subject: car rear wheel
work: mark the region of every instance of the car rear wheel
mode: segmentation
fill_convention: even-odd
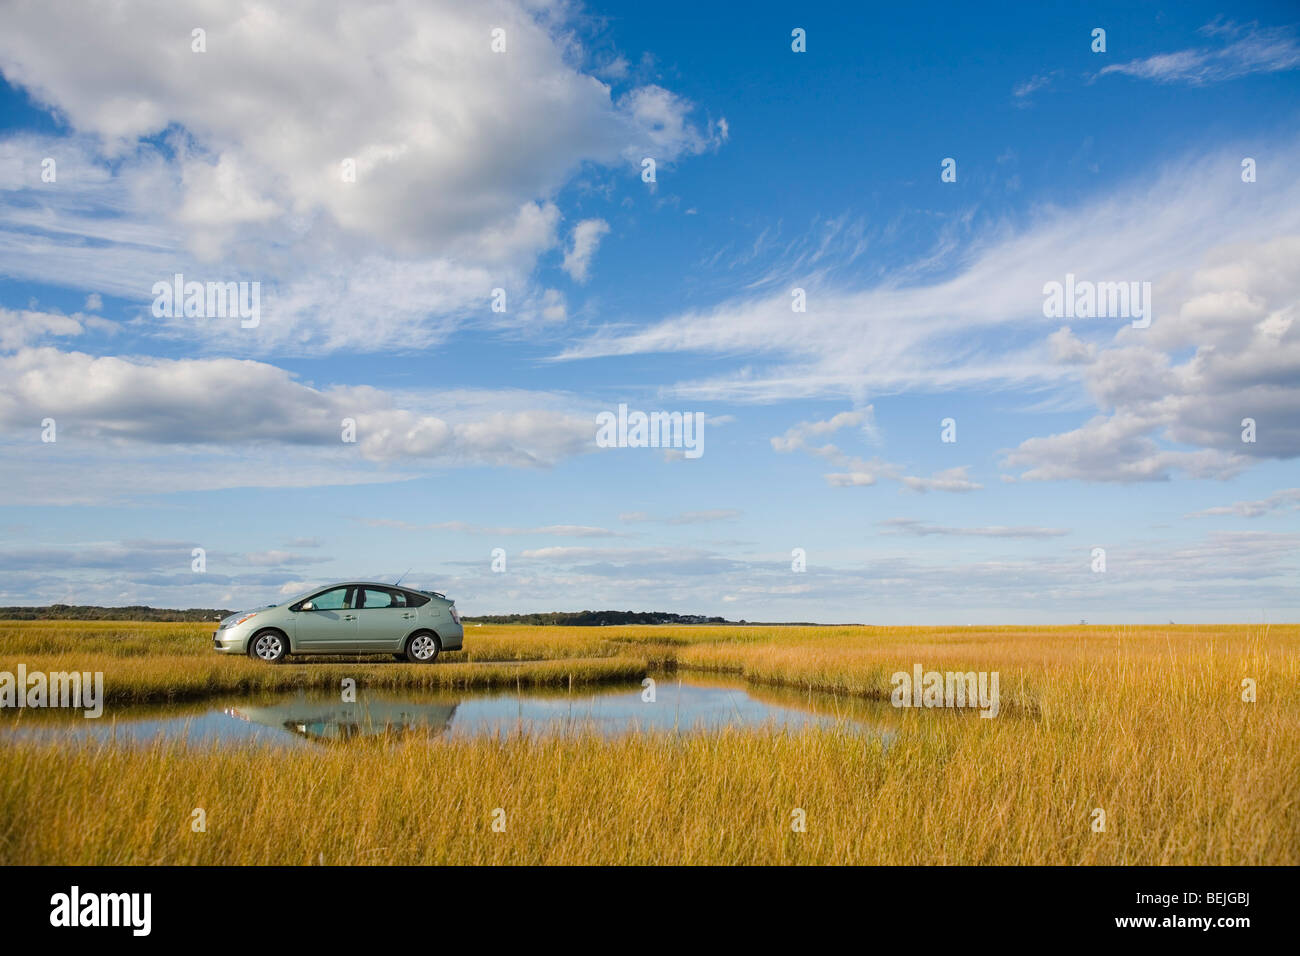
[[[429,663],[436,659],[439,652],[439,646],[437,636],[428,632],[421,632],[411,636],[406,644],[405,655],[408,661],[419,663]]]
[[[273,630],[267,630],[255,634],[249,642],[249,656],[268,663],[277,663],[283,659],[287,651],[287,641],[281,633]]]

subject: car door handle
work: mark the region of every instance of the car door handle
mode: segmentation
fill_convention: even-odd
[[[417,616],[408,612],[403,614],[403,619],[411,619]]]
[[[356,617],[353,615],[345,615],[342,620],[349,621],[355,621]]]

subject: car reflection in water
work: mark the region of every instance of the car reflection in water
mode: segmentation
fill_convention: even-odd
[[[388,700],[345,702],[313,698],[300,694],[294,699],[264,706],[248,705],[224,708],[225,714],[245,721],[283,730],[312,741],[333,742],[379,739],[391,740],[412,737],[434,738],[446,732],[456,711],[457,703],[420,703],[412,701]]]

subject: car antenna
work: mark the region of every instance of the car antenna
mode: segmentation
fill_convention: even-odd
[[[401,580],[404,579],[411,569],[412,568],[408,568],[406,572],[405,571],[394,584],[394,588],[395,587],[400,584]]]

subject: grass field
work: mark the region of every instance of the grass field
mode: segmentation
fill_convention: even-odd
[[[122,750],[0,743],[0,863],[708,863],[1295,864],[1300,862],[1300,625],[1107,628],[474,627],[466,630],[467,651],[425,667],[375,659],[263,665],[210,652],[210,625],[0,621],[0,670],[103,670],[110,702],[189,700],[247,690],[336,687],[344,675],[370,687],[577,686],[685,671],[712,673],[784,696],[823,691],[847,702],[889,699],[891,673],[912,669],[1000,672],[1001,714],[993,720],[947,710],[889,710],[898,733],[890,743],[840,730],[533,740],[523,738],[334,746],[303,752],[197,749],[174,743]],[[1258,701],[1242,701],[1242,678],[1256,681]],[[190,829],[195,807],[206,810],[207,832]],[[791,829],[796,810],[804,811],[806,831]],[[1105,811],[1105,831],[1094,830],[1096,809]]]

